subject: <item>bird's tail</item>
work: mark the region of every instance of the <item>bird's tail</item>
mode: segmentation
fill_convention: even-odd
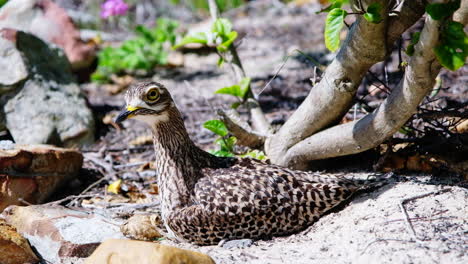
[[[339,183],[351,189],[354,191],[365,190],[370,190],[374,189],[379,188],[389,183],[390,177],[393,176],[393,173],[386,173],[388,174],[380,175],[372,175],[370,176],[366,179],[353,179],[345,178]]]

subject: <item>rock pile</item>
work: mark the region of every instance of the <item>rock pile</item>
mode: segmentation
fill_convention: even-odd
[[[71,72],[70,64],[60,49],[52,47],[35,36],[24,32],[10,29],[0,29],[0,66],[4,66],[0,72],[0,130],[8,129],[17,144],[52,144],[60,146],[73,146],[91,144],[94,139],[94,119],[92,113],[88,107],[85,99]]]

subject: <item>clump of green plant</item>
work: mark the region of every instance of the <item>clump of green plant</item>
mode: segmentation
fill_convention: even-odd
[[[237,32],[232,30],[232,23],[227,19],[221,18],[214,21],[210,32],[198,32],[191,35],[185,36],[178,44],[174,46],[175,49],[191,43],[197,43],[205,45],[211,47],[216,47],[222,60],[222,53],[227,52],[231,48],[234,41],[237,38],[238,34]],[[219,65],[223,64],[220,61]]]
[[[5,3],[9,0],[0,0],[0,7],[1,7],[5,4],[7,4]]]
[[[426,12],[435,20],[439,20],[443,22],[440,43],[434,48],[434,52],[441,65],[453,71],[458,69],[463,66],[468,55],[468,38],[464,30],[463,24],[453,21],[449,19],[456,10],[460,8],[461,0],[453,0],[446,3],[435,3],[426,5]],[[340,45],[340,32],[344,25],[344,20],[347,15],[362,15],[367,21],[377,24],[383,20],[381,14],[383,6],[379,3],[372,3],[365,10],[362,8],[354,13],[349,13],[341,7],[349,2],[349,0],[335,0],[327,7],[319,12],[328,12],[326,20],[324,34],[326,47],[331,51],[336,51]],[[420,32],[414,32],[410,42],[406,50],[406,54],[410,56],[414,55],[414,47],[419,41]]]
[[[168,48],[170,45],[174,45],[176,38],[176,29],[179,25],[176,21],[165,19],[158,19],[156,27],[152,28],[148,28],[142,25],[137,26],[135,30],[137,37],[124,42],[118,47],[106,47],[98,53],[98,67],[91,77],[93,81],[103,82],[108,80],[112,74],[120,74],[124,72],[130,72],[138,70],[151,71],[156,65],[163,65],[167,64]]]
[[[234,149],[236,138],[232,136],[228,136],[229,133],[225,125],[222,121],[218,120],[211,120],[204,122],[203,127],[211,131],[220,137],[213,142],[219,146],[219,149],[210,151],[209,152],[214,155],[224,157],[234,157],[235,155]]]
[[[209,120],[202,125],[207,129],[219,136],[215,139],[214,144],[218,145],[218,149],[209,151],[212,154],[221,157],[232,157],[237,156],[242,157],[248,157],[260,160],[266,160],[267,158],[265,154],[261,151],[257,150],[251,150],[241,154],[236,153],[235,149],[235,145],[237,140],[234,136],[230,136],[228,130],[223,122],[219,120]]]

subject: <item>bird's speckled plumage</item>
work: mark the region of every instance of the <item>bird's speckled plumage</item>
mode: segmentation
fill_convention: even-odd
[[[126,96],[127,106],[139,108],[131,113],[135,118],[147,122],[153,129],[156,158],[156,166],[161,197],[161,205],[162,219],[167,229],[178,239],[202,245],[213,244],[225,239],[258,238],[289,234],[303,229],[315,221],[325,212],[350,197],[361,185],[356,182],[343,179],[324,177],[309,172],[297,171],[251,159],[221,158],[212,155],[196,147],[188,135],[181,116],[168,91],[163,85],[155,82],[143,82],[129,89]],[[157,101],[148,103],[145,99],[148,89],[158,88],[160,95]]]

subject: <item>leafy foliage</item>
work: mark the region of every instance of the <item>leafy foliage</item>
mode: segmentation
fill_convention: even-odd
[[[1,7],[9,0],[0,0],[0,7]]]
[[[382,9],[382,5],[376,1],[368,6],[366,13],[363,16],[366,20],[372,23],[379,23],[382,21],[382,17],[380,13]]]
[[[219,146],[220,150],[211,151],[212,154],[217,156],[224,157],[233,157],[235,156],[234,151],[234,147],[237,140],[235,137],[231,136],[232,137],[223,138],[219,138],[214,142]]]
[[[214,143],[219,145],[219,150],[210,151],[211,154],[222,157],[233,157],[235,156],[234,152],[234,148],[236,140],[236,138],[231,136],[232,137],[227,137],[228,131],[225,125],[222,121],[218,120],[210,120],[203,123],[203,127],[211,131],[219,136]]]
[[[331,51],[335,51],[339,48],[340,44],[340,34],[341,30],[344,25],[344,19],[348,13],[344,10],[339,8],[334,8],[328,13],[325,24],[325,30],[324,34],[326,47]]]
[[[452,21],[448,21],[443,30],[441,34],[440,40],[438,45],[434,49],[435,54],[441,65],[453,71],[457,70],[464,65],[466,58],[468,54],[468,38],[466,34],[463,29],[463,25],[461,23]]]
[[[214,142],[220,149],[208,151],[213,155],[221,157],[233,157],[238,156],[242,158],[248,157],[260,160],[266,160],[267,158],[265,154],[261,151],[255,150],[251,150],[245,153],[240,155],[236,155],[234,148],[237,140],[234,136],[228,136],[228,131],[225,125],[222,121],[218,120],[209,120],[204,123],[203,126],[214,133],[219,136]]]
[[[118,74],[125,71],[144,70],[150,70],[157,65],[163,65],[167,64],[167,51],[164,44],[167,43],[174,44],[176,37],[175,31],[178,26],[177,22],[166,19],[158,19],[156,27],[150,29],[140,25],[136,27],[135,32],[138,37],[125,41],[120,47],[107,47],[100,51],[98,55],[98,66],[96,72],[90,77],[95,81],[107,81],[111,74]]]
[[[459,0],[453,0],[447,3],[438,3],[428,4],[426,7],[426,12],[430,15],[432,19],[436,20],[440,20],[447,17],[451,16],[460,6],[461,1]]]
[[[172,48],[178,48],[191,43],[199,43],[208,46],[212,47],[216,47],[219,52],[224,52],[228,51],[231,45],[237,37],[238,33],[232,30],[232,24],[229,20],[222,18],[216,20],[213,24],[210,32],[199,32],[185,37],[176,45]]]

